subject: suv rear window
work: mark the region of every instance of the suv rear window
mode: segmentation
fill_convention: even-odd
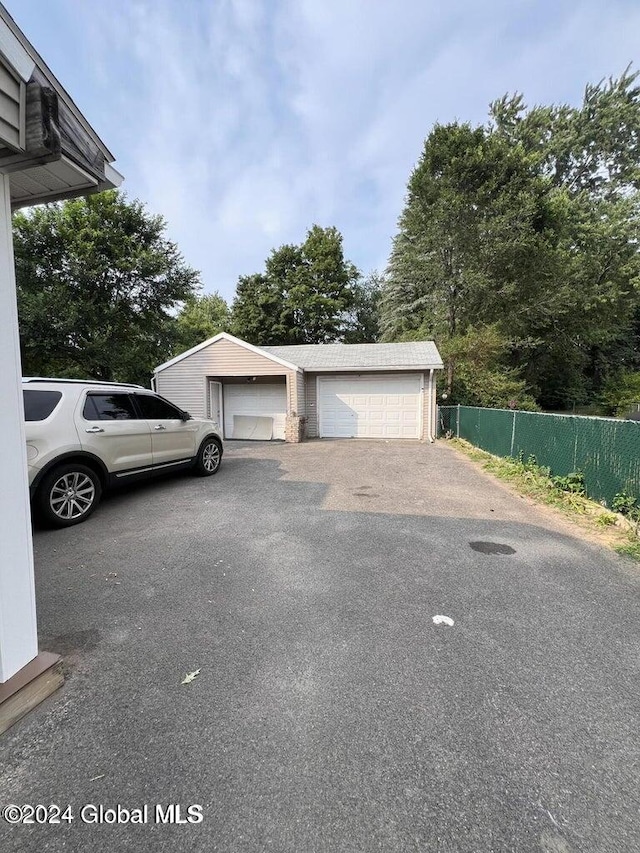
[[[92,393],[87,396],[83,412],[84,418],[88,420],[119,420],[138,419],[130,395],[126,394],[108,394]]]
[[[32,389],[28,390],[23,390],[23,395],[25,418],[26,422],[40,421],[45,420],[53,411],[62,397],[62,393],[58,391],[37,390]]]

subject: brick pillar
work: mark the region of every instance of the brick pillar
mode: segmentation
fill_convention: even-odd
[[[303,441],[305,437],[306,418],[293,414],[288,414],[286,417],[285,428],[285,441],[289,443],[299,443]]]

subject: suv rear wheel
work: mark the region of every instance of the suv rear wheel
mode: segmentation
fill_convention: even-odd
[[[100,501],[102,489],[99,477],[92,469],[79,463],[69,463],[57,466],[44,477],[38,492],[37,505],[45,521],[56,527],[66,527],[82,522],[92,513]]]

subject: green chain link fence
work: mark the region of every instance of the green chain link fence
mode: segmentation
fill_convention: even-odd
[[[616,494],[625,493],[640,501],[640,422],[608,418],[545,414],[532,412],[451,406],[439,408],[439,436],[449,434],[466,440],[475,446],[497,456],[528,459],[532,455],[539,466],[549,467],[553,476],[563,476],[575,472],[583,473],[587,495],[610,506]]]

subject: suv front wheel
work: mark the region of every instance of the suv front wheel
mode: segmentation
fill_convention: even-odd
[[[216,438],[210,437],[204,440],[199,450],[195,465],[195,472],[201,476],[209,476],[214,474],[218,471],[221,462],[222,452],[220,443]]]
[[[92,469],[79,463],[68,463],[56,467],[45,476],[38,491],[38,507],[45,521],[56,527],[66,527],[82,522],[93,512],[100,500],[102,491],[100,479]]]

